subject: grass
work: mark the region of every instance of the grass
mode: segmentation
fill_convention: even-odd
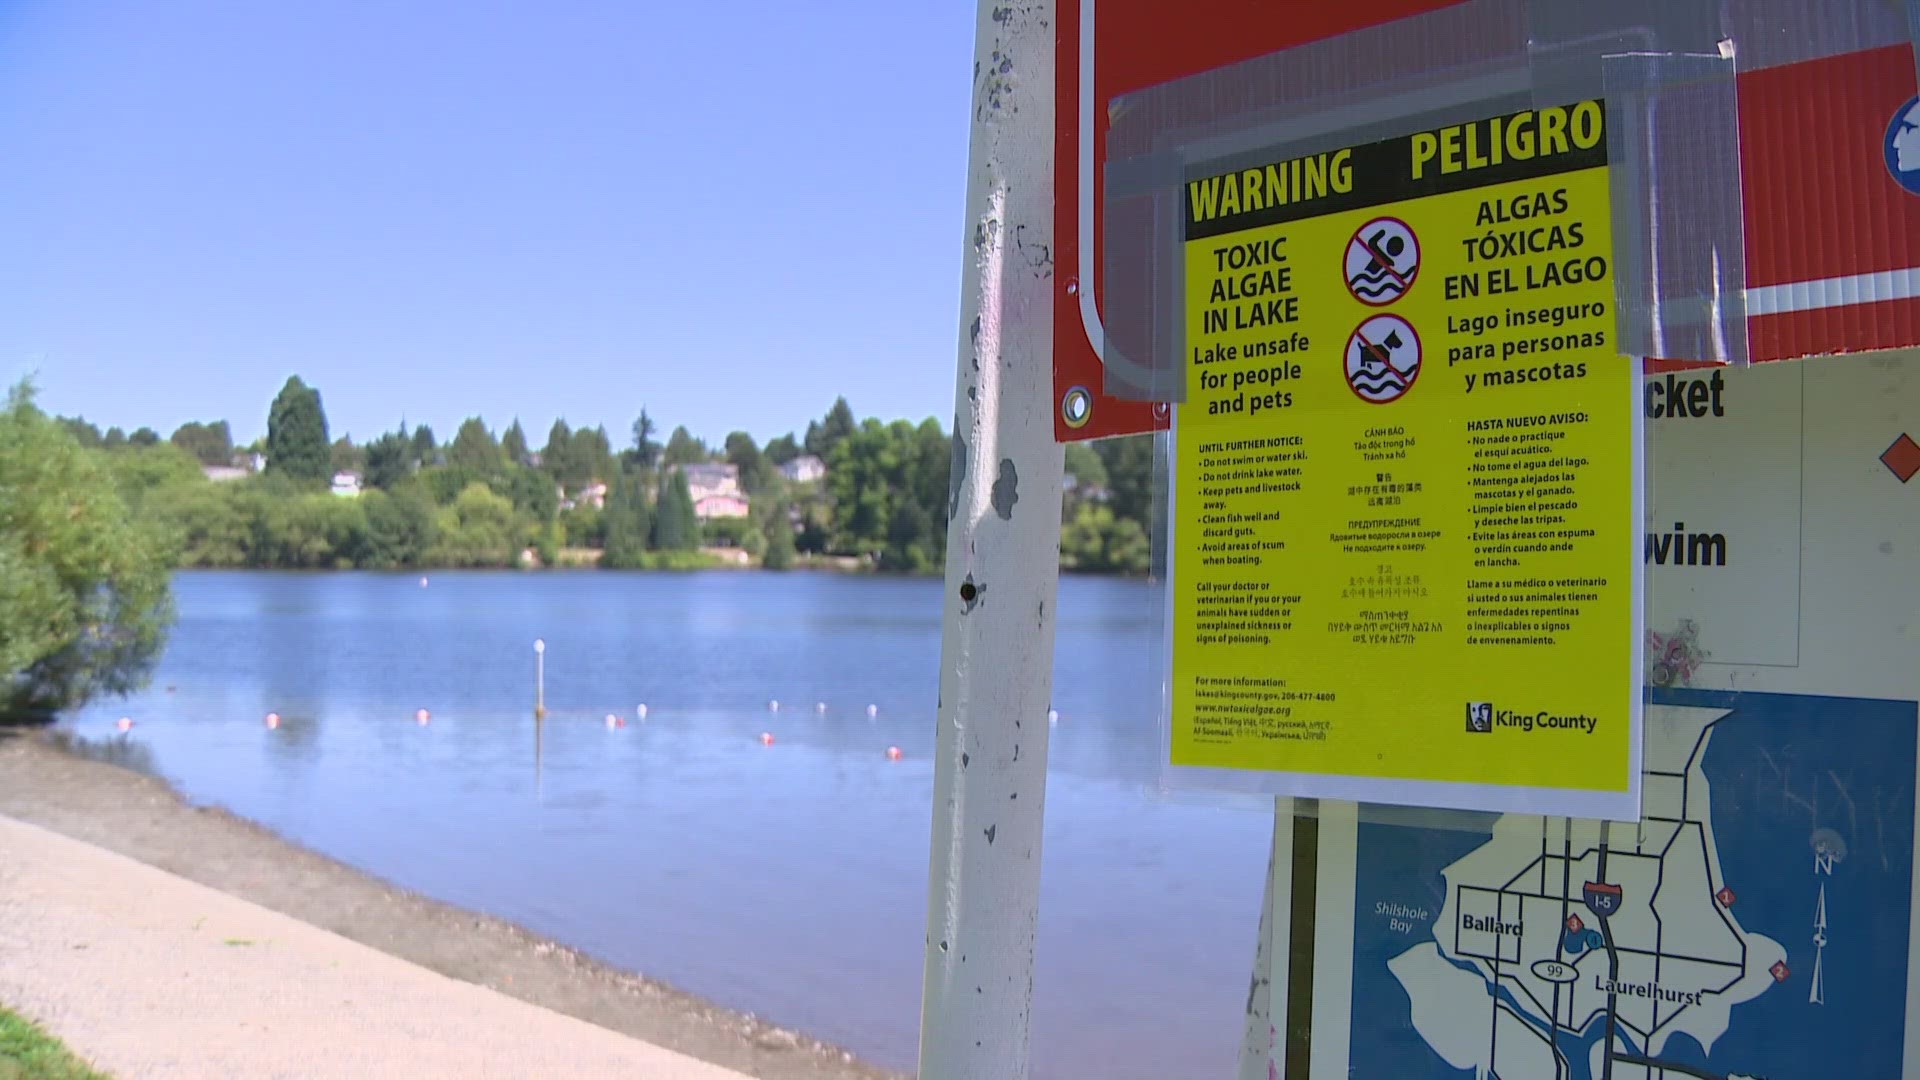
[[[88,1067],[57,1040],[20,1016],[0,1006],[0,1080],[108,1080],[107,1076]]]

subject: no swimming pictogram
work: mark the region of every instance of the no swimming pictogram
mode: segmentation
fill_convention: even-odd
[[[1367,222],[1358,229],[1347,246],[1344,258],[1344,279],[1350,292],[1361,302],[1373,306],[1385,306],[1405,295],[1414,285],[1420,269],[1421,253],[1418,237],[1407,223],[1395,217],[1380,217]]]

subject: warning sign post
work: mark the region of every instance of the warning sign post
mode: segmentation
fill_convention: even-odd
[[[1183,255],[1188,401],[1176,411],[1170,530],[1170,756],[1173,766],[1263,772],[1276,793],[1389,803],[1626,819],[1638,818],[1641,657],[1639,381],[1635,364],[1615,351],[1605,107],[1593,101],[1503,116],[1199,177],[1186,182]]]

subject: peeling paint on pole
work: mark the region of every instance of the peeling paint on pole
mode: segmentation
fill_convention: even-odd
[[[1018,501],[1018,475],[1017,468],[1010,457],[1000,461],[998,476],[993,486],[991,499],[994,510],[1004,520],[1011,520],[1013,514],[1014,506]]]
[[[1051,263],[1054,51],[1053,2],[1008,3],[985,0],[978,9],[973,112],[949,510],[949,536],[919,1074],[925,1080],[1022,1080],[1029,1075],[1029,1038],[1047,752],[1045,724],[1023,732],[1020,718],[1045,715],[1051,701],[1052,613],[1058,581],[1059,514],[1016,512],[1023,481],[1036,505],[1059,504],[1063,451],[1053,440]],[[1020,602],[985,604],[986,584]]]

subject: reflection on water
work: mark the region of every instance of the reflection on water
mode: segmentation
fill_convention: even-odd
[[[912,1066],[916,1046],[939,650],[939,581],[797,575],[552,574],[405,575],[188,574],[177,583],[181,618],[153,692],[76,717],[74,731],[210,800],[411,889],[517,921],[606,959],[834,1041],[887,1065]],[[1136,583],[1073,579],[1062,583],[1040,947],[1034,1015],[1036,1072],[1043,1077],[1226,1075],[1234,1063],[1271,818],[1260,812],[1150,797],[1157,739],[1144,659],[1155,641],[1154,595]],[[546,640],[546,720],[534,721],[534,638]],[[129,739],[106,738],[120,714],[138,719]]]
[[[49,741],[64,751],[92,760],[103,762],[153,776],[162,776],[155,762],[151,748],[143,742],[134,740],[131,733],[89,737],[70,730],[56,729],[46,733]]]

